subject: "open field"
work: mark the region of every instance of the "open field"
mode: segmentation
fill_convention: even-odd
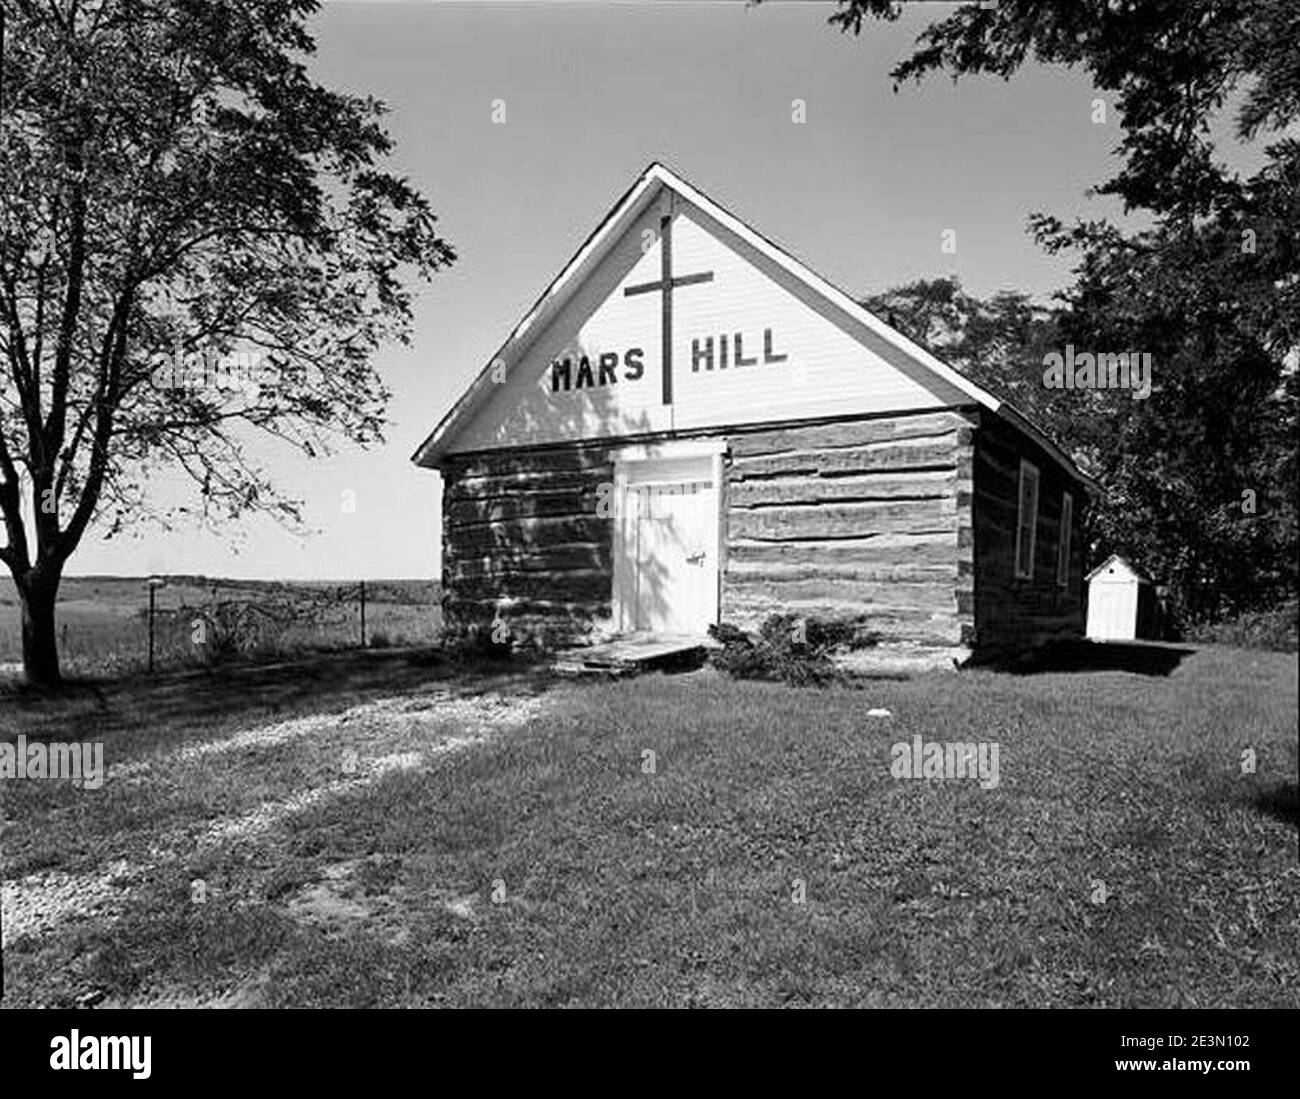
[[[219,638],[211,635],[196,644],[196,625],[207,616],[219,615],[219,625],[238,635],[247,654],[260,656],[360,646],[360,612],[357,582],[273,582],[174,576],[156,595],[155,666],[194,666],[208,663]],[[76,675],[119,676],[147,666],[148,639],[147,618],[148,594],[143,578],[103,577],[70,577],[63,581],[56,613],[64,672]],[[440,588],[437,582],[413,580],[367,581],[366,633],[369,645],[428,645],[436,639],[441,623]],[[21,661],[21,619],[16,593],[10,578],[0,578],[0,667]]]
[[[1300,996],[1300,867],[1296,864],[1297,668],[1291,656],[1207,648],[1131,671],[962,672],[820,690],[731,681],[709,671],[615,682],[567,682],[514,666],[476,674],[391,653],[320,655],[297,665],[190,673],[102,685],[53,704],[18,693],[0,699],[6,734],[104,740],[110,778],[94,793],[53,781],[6,782],[3,846],[6,1005],[432,1005],[1294,1006]],[[913,738],[998,743],[999,783],[891,778],[891,745]],[[1243,749],[1254,749],[1258,772],[1242,774]]]

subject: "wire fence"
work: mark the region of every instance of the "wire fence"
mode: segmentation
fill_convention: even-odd
[[[56,613],[61,665],[69,673],[112,675],[144,670],[209,665],[236,660],[268,660],[316,651],[434,645],[439,642],[442,624],[438,583],[421,581],[360,581],[344,583],[279,583],[171,578],[152,592],[140,581],[82,579],[65,582]],[[0,667],[21,661],[21,629],[15,600],[0,596]]]

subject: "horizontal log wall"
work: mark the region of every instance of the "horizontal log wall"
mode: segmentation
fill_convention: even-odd
[[[988,412],[954,410],[805,426],[786,426],[730,435],[723,498],[725,537],[721,619],[751,628],[773,613],[859,620],[886,639],[969,646],[988,651],[1024,647],[1083,632],[1083,493],[1029,440]],[[451,458],[444,467],[443,557],[445,622],[453,637],[505,622],[515,641],[553,647],[611,625],[613,523],[597,510],[615,475],[609,445],[576,447]],[[1034,580],[1013,578],[1019,457],[1023,454],[1039,466],[1041,480]],[[1075,519],[1068,589],[1055,587],[1062,489],[1074,492]]]
[[[597,512],[613,481],[613,467],[606,447],[578,447],[522,453],[485,454],[449,459],[443,468],[443,606],[447,632],[455,640],[477,633],[491,637],[495,622],[506,624],[513,643],[548,648],[571,642],[609,623],[611,595],[613,522]]]
[[[774,612],[859,621],[883,638],[954,646],[967,641],[974,623],[973,542],[970,520],[973,415],[946,411],[745,433],[732,436],[725,497],[727,546],[722,588],[722,619],[751,629]]]
[[[982,411],[975,435],[973,512],[977,568],[975,579],[975,630],[978,649],[986,655],[1025,649],[1049,642],[1081,636],[1084,628],[1083,569],[1083,518],[1087,502],[1084,490],[1035,444],[991,414]],[[1021,456],[1039,468],[1038,516],[1032,580],[1015,578],[1015,548]],[[1058,588],[1056,578],[1064,491],[1072,492],[1074,518],[1067,588]]]

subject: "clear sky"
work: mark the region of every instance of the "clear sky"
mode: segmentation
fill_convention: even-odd
[[[1031,67],[1012,81],[933,79],[893,91],[888,72],[928,21],[941,17],[952,5],[913,5],[898,23],[874,25],[857,40],[825,24],[834,4],[666,2],[431,3],[327,2],[315,20],[317,77],[328,85],[382,98],[397,148],[393,166],[427,194],[460,261],[420,290],[411,347],[385,347],[376,364],[394,394],[386,445],[312,461],[267,451],[281,489],[306,501],[307,538],[255,520],[225,535],[148,528],[106,543],[91,532],[70,564],[69,574],[169,572],[264,578],[435,577],[440,567],[439,476],[411,465],[410,456],[604,214],[649,162],[659,159],[841,288],[861,295],[916,278],[954,272],[978,295],[1013,287],[1046,296],[1068,281],[1068,262],[1042,254],[1025,232],[1030,212],[1096,216],[1118,212],[1110,202],[1085,197],[1087,188],[1112,174],[1120,131],[1109,108],[1104,123],[1093,122],[1095,92],[1083,75]],[[940,252],[945,229],[956,230],[956,254]],[[152,491],[172,499],[183,484],[158,482]],[[505,102],[506,123],[492,122],[494,100]],[[796,98],[806,104],[806,122],[791,121]],[[354,514],[344,510],[348,490],[357,494]]]

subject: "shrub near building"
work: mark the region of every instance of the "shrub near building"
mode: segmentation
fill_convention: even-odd
[[[778,681],[799,686],[825,684],[844,680],[845,675],[832,660],[834,654],[873,645],[877,641],[862,622],[852,620],[825,621],[787,614],[775,614],[764,620],[755,637],[727,623],[710,628],[710,634],[724,646],[713,654],[711,664],[736,678]]]

